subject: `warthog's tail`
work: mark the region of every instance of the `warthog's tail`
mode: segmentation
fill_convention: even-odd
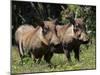
[[[21,59],[24,55],[22,45],[22,43],[20,39],[18,46],[19,46],[19,52]]]

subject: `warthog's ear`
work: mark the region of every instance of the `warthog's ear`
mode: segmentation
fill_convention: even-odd
[[[84,18],[80,17],[82,18],[76,18],[75,21],[75,25],[80,24],[78,25],[83,25],[84,21]]]
[[[39,22],[39,24],[43,29],[44,27],[44,21],[40,21],[42,22]]]
[[[51,21],[55,23],[57,20],[58,19],[55,19]]]
[[[51,22],[55,24],[55,26],[58,22],[58,19],[57,18],[51,21]]]

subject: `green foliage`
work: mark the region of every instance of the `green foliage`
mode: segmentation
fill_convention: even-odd
[[[35,25],[39,25],[37,24],[41,21],[47,20],[51,20],[57,18],[59,22],[65,24],[69,23],[68,19],[65,17],[71,16],[73,18],[83,17],[85,20],[86,26],[87,24],[87,29],[95,32],[96,30],[96,7],[94,6],[90,6],[76,5],[72,4],[66,5],[68,4],[63,5],[57,4],[52,4],[48,3],[48,4],[43,3],[27,2],[12,1],[12,26],[13,24],[15,29],[16,29],[18,24],[18,26],[24,23],[32,24]]]

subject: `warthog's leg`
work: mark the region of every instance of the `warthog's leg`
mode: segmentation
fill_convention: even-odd
[[[53,55],[53,53],[51,51],[51,45],[49,45],[46,51],[44,56],[44,60],[49,64],[51,64],[51,62],[50,61]]]
[[[76,60],[78,60],[79,62],[79,60],[80,48],[78,47],[74,49],[75,56],[74,56]]]
[[[70,53],[71,49],[65,44],[63,44],[63,50],[69,62],[71,62],[71,58]]]
[[[42,57],[44,54],[45,53],[42,53],[40,49],[31,49],[29,52],[30,57],[33,59],[34,63],[38,63],[38,65],[41,61]]]
[[[44,60],[50,65],[52,65],[51,61],[50,61],[53,55],[53,51],[52,53],[49,49],[45,54],[44,56]]]
[[[39,64],[41,62],[41,58],[43,57],[39,57],[37,63]]]
[[[67,50],[69,49],[63,49],[66,56],[69,62],[71,62],[70,51]]]
[[[19,43],[18,46],[18,51],[21,59],[21,63],[23,66],[23,61],[24,55],[23,48],[21,43]]]
[[[50,61],[53,55],[53,53],[51,52],[49,52],[45,54],[44,59],[47,63],[51,64],[51,61]]]
[[[32,51],[32,49],[31,49],[28,54],[29,54],[29,55],[32,59],[34,62],[35,64],[36,62],[36,58],[34,57],[34,53]]]

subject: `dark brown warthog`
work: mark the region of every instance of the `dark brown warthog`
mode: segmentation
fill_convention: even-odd
[[[50,60],[53,55],[53,53],[64,53],[68,59],[68,61],[72,61],[71,60],[70,54],[72,51],[73,50],[75,54],[75,58],[79,61],[80,46],[81,44],[85,44],[89,42],[89,39],[87,34],[85,30],[85,26],[82,19],[78,18],[80,19],[75,19],[74,26],[73,24],[65,25],[60,26],[62,25],[58,25],[56,26],[57,36],[59,39],[60,43],[57,45],[51,45],[50,49],[47,53],[46,55],[45,53],[45,57],[44,57],[47,62],[50,63]]]
[[[41,50],[43,47],[43,46],[47,46],[48,44],[48,42],[43,35],[42,31],[43,31],[42,27],[38,26],[35,28],[32,26],[27,25],[23,25],[19,27],[16,31],[15,35],[15,39],[18,45],[18,50],[22,61],[23,59],[23,57],[27,54],[33,52],[33,54],[31,55],[34,56],[36,58],[40,58],[44,55],[42,55],[43,53],[41,52],[46,52]],[[38,52],[39,49],[39,52],[38,57],[36,53],[34,53],[34,52]]]

